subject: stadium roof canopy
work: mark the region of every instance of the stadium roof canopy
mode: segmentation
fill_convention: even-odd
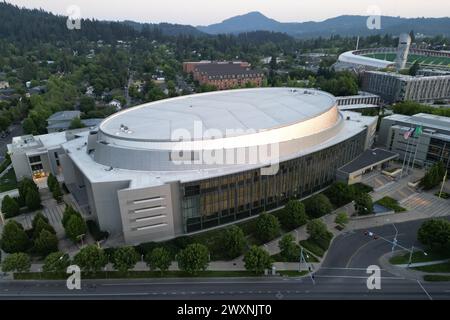
[[[393,61],[382,60],[374,58],[367,57],[362,55],[358,55],[354,54],[354,51],[343,52],[339,57],[339,61],[347,63],[354,64],[362,65],[374,68],[378,68],[381,69],[390,67],[394,65]]]

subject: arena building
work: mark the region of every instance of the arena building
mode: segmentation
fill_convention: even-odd
[[[339,110],[334,96],[317,90],[291,88],[259,88],[205,93],[179,97],[145,104],[119,112],[104,120],[96,130],[92,130],[89,135],[64,143],[63,150],[59,157],[66,185],[89,216],[98,221],[100,228],[123,238],[129,244],[163,240],[235,222],[281,206],[291,199],[301,199],[321,190],[336,179],[336,170],[357,157],[373,143],[377,118]]]

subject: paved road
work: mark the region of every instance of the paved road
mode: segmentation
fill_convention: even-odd
[[[205,299],[252,299],[263,300],[286,299],[450,299],[450,282],[432,283],[421,282],[393,275],[383,269],[381,273],[381,290],[369,290],[366,285],[367,279],[366,269],[368,265],[377,264],[379,257],[391,250],[391,246],[380,239],[374,240],[364,235],[363,229],[338,236],[333,243],[321,269],[315,273],[315,285],[309,277],[299,278],[285,278],[281,277],[263,278],[184,279],[122,280],[106,280],[82,281],[82,289],[77,291],[68,291],[64,281],[0,281],[0,299],[17,299],[21,298],[36,299],[87,299]],[[398,238],[400,243],[407,247],[416,244],[415,234],[422,221],[411,221],[395,225],[399,231]],[[385,238],[392,238],[396,231],[392,224],[370,229]]]
[[[429,299],[430,295],[434,299],[450,299],[450,289],[448,284],[443,283],[421,284],[424,288],[416,281],[408,280],[392,277],[382,278],[382,290],[367,290],[366,285],[366,280],[353,275],[354,278],[335,278],[317,277],[315,286],[308,278],[287,280],[278,278],[264,280],[250,278],[190,280],[177,279],[169,280],[142,280],[86,281],[82,283],[82,289],[78,291],[68,291],[62,281],[52,281],[42,282],[36,281],[1,283],[0,288],[0,299],[16,299],[20,298],[35,299],[68,299],[181,299],[185,300],[194,299],[230,300],[241,299],[271,300],[284,299]]]

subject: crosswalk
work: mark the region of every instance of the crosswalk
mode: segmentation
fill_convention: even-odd
[[[49,219],[49,222],[54,228],[57,233],[63,232],[62,219],[65,206],[64,203],[56,206],[46,207],[41,211],[43,215]],[[27,214],[18,216],[13,219],[22,224],[25,230],[32,228],[32,222],[34,217],[37,213]]]
[[[400,201],[400,205],[404,207],[409,211],[422,212],[427,213],[431,217],[438,217],[443,216],[450,215],[450,199],[442,199],[432,194],[426,193],[416,193]]]

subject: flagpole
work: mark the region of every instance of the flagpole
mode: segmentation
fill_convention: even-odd
[[[406,160],[407,153],[409,148],[409,135],[407,139],[407,141],[408,139],[407,144],[404,156],[402,168],[402,172],[400,178],[402,178],[404,174],[404,168]],[[410,127],[407,132],[408,134],[411,129]]]
[[[422,136],[422,127],[423,126],[419,125],[419,130],[416,129],[418,134],[417,140],[416,147],[414,154],[413,161],[411,167],[412,171],[414,170],[414,166],[417,154],[418,148],[420,141],[420,140]]]

